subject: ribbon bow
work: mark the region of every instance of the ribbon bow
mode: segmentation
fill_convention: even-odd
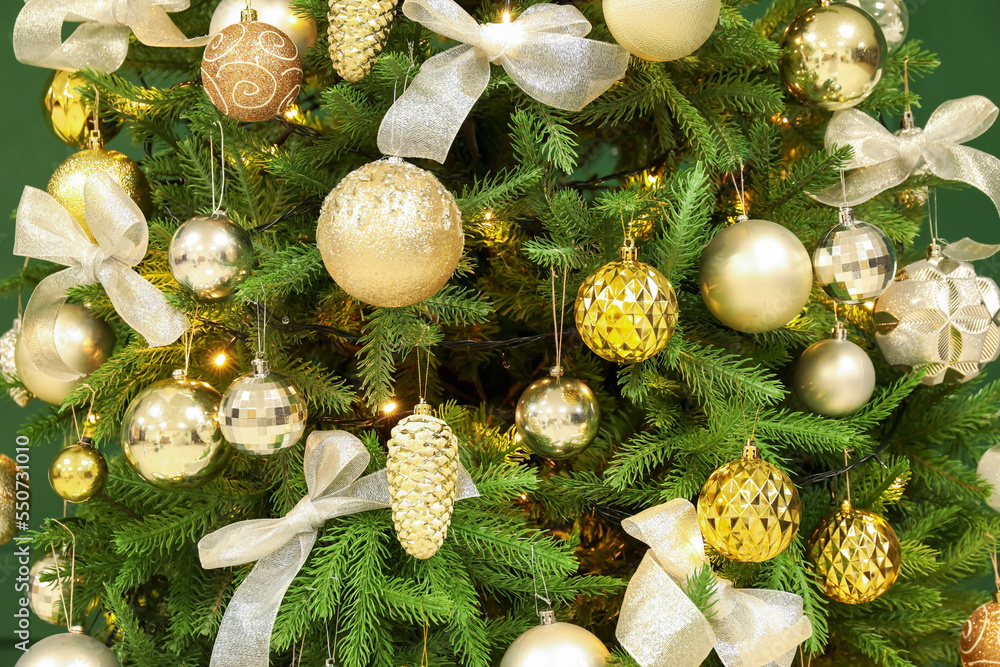
[[[304,470],[308,493],[284,518],[249,520],[226,526],[202,538],[198,546],[202,566],[206,568],[231,567],[257,560],[253,569],[235,593],[224,613],[209,667],[267,667],[271,634],[280,603],[291,582],[305,563],[316,540],[319,528],[329,519],[365,511],[391,507],[386,469],[360,478],[371,458],[360,440],[345,431],[315,431],[308,437],[304,455]],[[478,491],[467,471],[460,465],[456,500],[479,496]]]
[[[592,27],[579,10],[571,5],[533,4],[512,22],[479,24],[453,0],[405,0],[402,11],[407,17],[444,36],[464,43],[427,59],[409,87],[394,103],[382,121],[377,144],[384,154],[402,157],[425,157],[443,163],[456,134],[474,104],[486,88],[490,78],[490,63],[500,64],[516,84],[535,100],[560,109],[578,111],[600,95],[625,74],[629,57],[627,51],[619,45],[584,38]]]
[[[931,116],[925,128],[904,129],[897,134],[891,133],[873,118],[858,110],[839,111],[831,118],[824,141],[827,147],[850,145],[854,150],[854,158],[845,168],[857,169],[846,178],[846,203],[842,188],[839,184],[812,196],[820,202],[833,206],[843,203],[854,206],[904,182],[914,174],[928,172],[944,180],[965,182],[989,195],[1000,212],[1000,160],[990,154],[961,145],[981,135],[992,126],[998,115],[998,107],[984,96],[971,96],[945,102]]]
[[[718,578],[712,619],[707,619],[687,596],[681,586],[688,576],[707,563],[696,510],[688,500],[677,499],[644,511],[622,522],[625,531],[651,546],[628,586],[616,631],[619,641],[642,667],[699,667],[714,647],[725,667],[790,667],[797,646],[812,635],[811,621],[804,616],[802,599],[797,595],[780,591],[732,588],[729,581]]]
[[[186,10],[190,5],[189,0],[28,0],[15,21],[13,44],[16,57],[21,63],[48,68],[72,71],[88,68],[104,72],[113,72],[121,66],[127,55],[130,32],[134,32],[139,41],[149,46],[166,47],[193,47],[206,45],[211,37],[186,38],[166,13]],[[63,43],[62,36],[64,22],[82,23]]]
[[[152,284],[132,269],[143,260],[147,250],[148,228],[145,218],[136,204],[107,173],[97,172],[89,177],[84,186],[85,211],[88,225],[98,243],[92,243],[75,218],[47,192],[25,186],[17,211],[13,254],[50,261],[69,267],[42,280],[33,292],[24,315],[21,336],[32,361],[46,375],[64,381],[72,381],[83,375],[61,359],[55,338],[56,319],[70,287],[99,283],[104,287],[115,309],[126,323],[144,336],[151,347],[166,345],[178,339],[190,325],[186,316],[168,304],[163,294]]]

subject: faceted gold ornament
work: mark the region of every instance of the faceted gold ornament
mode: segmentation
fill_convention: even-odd
[[[897,578],[901,567],[901,554],[899,542],[893,529],[885,519],[869,511],[852,508],[850,501],[845,500],[838,511],[822,521],[811,537],[809,557],[828,597],[847,604],[858,604],[872,601],[887,591]]]
[[[785,550],[796,536],[800,523],[801,505],[798,491],[787,474],[777,467],[760,459],[757,449],[751,440],[744,449],[742,458],[723,465],[712,474],[701,490],[697,505],[700,528],[707,543],[725,557],[742,562],[762,562],[773,558]]]
[[[629,238],[622,248],[619,260],[604,265],[585,279],[579,290],[576,302],[576,322],[579,333],[589,348],[603,358],[618,363],[634,363],[647,360],[662,350],[673,334],[678,321],[678,305],[674,290],[668,279],[653,266],[637,261],[637,248]]]
[[[964,667],[983,667],[1000,664],[1000,605],[999,594],[995,594],[993,602],[985,604],[976,609],[966,622],[962,630],[960,648],[962,663]]]
[[[75,503],[85,502],[101,492],[108,479],[108,467],[103,455],[91,446],[91,439],[88,433],[76,444],[65,448],[56,454],[49,467],[49,481],[54,491],[65,500]]]
[[[329,0],[329,26],[328,31],[330,56],[335,70],[345,80],[353,82],[361,80],[370,72],[386,43],[398,0]]]
[[[11,540],[18,533],[17,517],[18,467],[13,459],[4,454],[0,454],[0,545],[5,544]],[[30,501],[28,483],[26,476],[21,481],[21,489],[24,501]]]
[[[401,420],[392,430],[392,436],[388,443],[387,475],[389,484],[392,514],[398,539],[406,551],[415,558],[424,559],[432,557],[443,544],[451,519],[456,496],[459,458],[457,439],[446,422],[431,415],[431,407],[422,401],[414,409],[414,414]]]

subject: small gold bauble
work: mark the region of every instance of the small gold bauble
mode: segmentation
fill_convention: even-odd
[[[18,503],[30,503],[30,494],[29,481],[26,474],[22,474],[20,481],[18,480],[19,470],[14,460],[4,454],[0,454],[0,545],[8,543],[19,531],[17,519],[18,511]],[[22,505],[20,513],[26,516],[25,510],[28,505]],[[21,496],[18,500],[19,491]]]
[[[54,491],[65,500],[75,503],[85,502],[100,492],[107,481],[108,471],[107,463],[101,453],[88,444],[83,442],[65,448],[56,454],[49,467],[49,481]]]
[[[876,379],[874,366],[868,354],[860,347],[847,339],[845,329],[838,324],[834,329],[832,338],[820,341],[807,348],[796,363],[793,384],[795,394],[809,410],[823,415],[840,416],[857,410],[869,401],[874,390]]]
[[[850,502],[845,500],[839,510],[822,521],[811,536],[809,557],[826,595],[835,600],[850,604],[870,602],[886,592],[898,576],[901,565],[901,555],[899,541],[892,527],[884,518],[869,511],[852,508]]]
[[[603,0],[603,9],[607,26],[617,42],[635,56],[652,61],[670,61],[688,56],[704,44],[712,34],[719,20],[721,5],[721,0]]]
[[[92,86],[86,79],[74,72],[55,70],[47,80],[42,102],[46,124],[59,139],[68,144],[80,148],[87,148],[94,117],[92,107],[84,101],[78,89]],[[100,118],[99,129],[105,140],[110,140],[118,134],[121,128],[121,123]]]
[[[579,379],[563,377],[558,369],[553,368],[548,377],[537,380],[527,387],[521,395],[516,406],[515,424],[524,444],[535,453],[550,459],[568,459],[584,451],[596,437],[600,423],[600,407],[595,395],[586,383]]]
[[[743,562],[760,562],[774,558],[788,547],[797,534],[801,518],[801,504],[797,489],[786,473],[777,467],[760,459],[756,447],[751,443],[745,447],[742,458],[726,464],[714,471],[701,490],[697,504],[699,523],[705,539],[714,549],[727,558]]]
[[[1000,665],[1000,605],[995,598],[994,602],[985,604],[976,609],[964,625],[962,630],[960,648],[962,663],[964,667],[987,667],[991,665]]]
[[[635,363],[647,360],[662,350],[673,334],[678,321],[678,305],[674,290],[668,279],[653,266],[637,261],[637,249],[630,240],[622,247],[619,260],[604,265],[585,279],[578,292],[575,307],[576,322],[579,334],[590,349],[603,358],[618,363]]]

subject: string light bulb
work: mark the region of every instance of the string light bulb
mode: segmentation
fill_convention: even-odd
[[[388,415],[393,413],[397,408],[397,404],[392,401],[388,401],[383,407],[383,412]]]
[[[503,13],[502,18],[502,22],[506,24],[511,22],[511,18],[510,13],[507,9]]]
[[[221,352],[216,356],[214,361],[215,365],[220,367],[225,365],[227,360],[227,356],[225,352]]]

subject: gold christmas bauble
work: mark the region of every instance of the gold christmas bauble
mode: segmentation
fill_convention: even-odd
[[[30,495],[29,480],[27,474],[21,474],[20,485],[18,480],[19,470],[16,462],[5,454],[0,454],[0,545],[7,544],[19,531],[17,517],[19,513],[26,517],[26,505],[22,505],[21,512],[18,512],[18,502],[25,503],[30,503]],[[18,500],[19,491],[21,495],[21,500]]]
[[[652,61],[669,61],[685,57],[694,52],[708,40],[718,23],[721,7],[721,0],[603,0],[604,15],[609,29],[617,42],[635,56]]]
[[[435,294],[450,279],[460,260],[464,245],[461,213],[453,197],[433,174],[397,158],[368,163],[347,175],[324,200],[316,233],[318,246],[329,274],[345,292],[363,302],[378,307],[399,307],[414,304]]]
[[[630,241],[622,247],[619,260],[604,265],[585,279],[578,292],[575,307],[576,324],[580,335],[589,348],[604,359],[618,363],[635,363],[647,360],[662,350],[673,334],[678,321],[678,305],[675,293],[668,279],[653,266],[637,261],[637,249]]]
[[[839,510],[822,521],[814,532],[810,540],[809,558],[827,596],[840,602],[851,604],[870,602],[886,592],[898,576],[901,565],[900,543],[890,524],[880,516],[868,511],[853,508],[846,499]]]
[[[296,44],[281,30],[263,21],[243,20],[221,30],[211,41],[204,52],[201,70],[203,85],[212,103],[224,114],[239,121],[254,122],[266,120],[283,113],[296,98],[300,90],[303,74],[301,62]]]
[[[706,306],[719,321],[735,330],[747,333],[761,333],[778,329],[786,325],[802,311],[809,299],[813,282],[812,258],[799,239],[788,229],[769,221],[742,219],[719,232],[703,252],[700,271],[701,293]]]
[[[996,599],[992,602],[985,604],[976,609],[963,626],[960,645],[960,651],[963,667],[987,667],[991,665],[1000,665],[1000,604]]]
[[[725,557],[742,562],[762,562],[773,558],[785,550],[796,536],[801,521],[801,504],[799,494],[792,480],[779,468],[760,459],[756,446],[750,443],[745,447],[742,458],[726,464],[712,473],[700,492],[697,505],[699,524],[706,542]]]
[[[810,411],[827,416],[840,416],[857,410],[868,402],[874,390],[876,379],[874,366],[868,354],[860,347],[847,339],[846,330],[838,324],[834,329],[832,338],[817,342],[805,350],[796,364],[793,383],[795,394]]]
[[[329,51],[335,71],[347,81],[359,81],[370,72],[383,48],[388,37],[398,0],[329,0],[328,27]]]
[[[108,479],[108,467],[103,455],[89,444],[82,442],[62,449],[53,459],[49,468],[49,481],[54,491],[65,500],[75,503],[85,502],[101,492]]]
[[[95,173],[103,171],[107,173],[129,196],[139,207],[142,212],[147,218],[152,214],[153,206],[149,184],[139,165],[120,152],[103,148],[88,148],[74,154],[60,165],[53,174],[46,189],[79,223],[93,242],[94,238],[86,223],[84,188],[87,179]]]
[[[609,652],[599,638],[584,628],[570,623],[556,622],[552,610],[545,610],[540,613],[541,623],[521,634],[510,646],[501,660],[499,667],[605,667],[610,656]]]
[[[31,608],[40,619],[51,624],[64,624],[70,600],[69,591],[70,587],[69,580],[70,563],[63,554],[57,552],[58,562],[51,554],[47,554],[33,565],[29,574],[29,603]],[[52,578],[58,573],[63,579]],[[47,579],[52,579],[44,582],[43,577]]]
[[[15,318],[11,329],[0,336],[0,374],[6,382],[11,383],[21,381],[17,374],[16,359],[16,344],[20,331],[20,318]],[[7,392],[19,407],[26,407],[31,398],[27,391],[20,387],[11,387]]]
[[[59,139],[68,144],[80,148],[87,147],[94,120],[93,108],[85,102],[78,89],[92,86],[86,79],[74,72],[55,70],[47,80],[42,102],[46,124]],[[121,123],[100,118],[99,129],[105,140],[110,140],[118,134],[121,128]]]
[[[290,0],[252,0],[252,7],[260,21],[273,26],[283,32],[293,41],[301,58],[309,48],[316,44],[318,34],[316,22],[311,18],[299,16],[293,8]],[[209,33],[213,37],[225,28],[240,21],[242,12],[247,8],[247,0],[221,0],[212,14]]]

